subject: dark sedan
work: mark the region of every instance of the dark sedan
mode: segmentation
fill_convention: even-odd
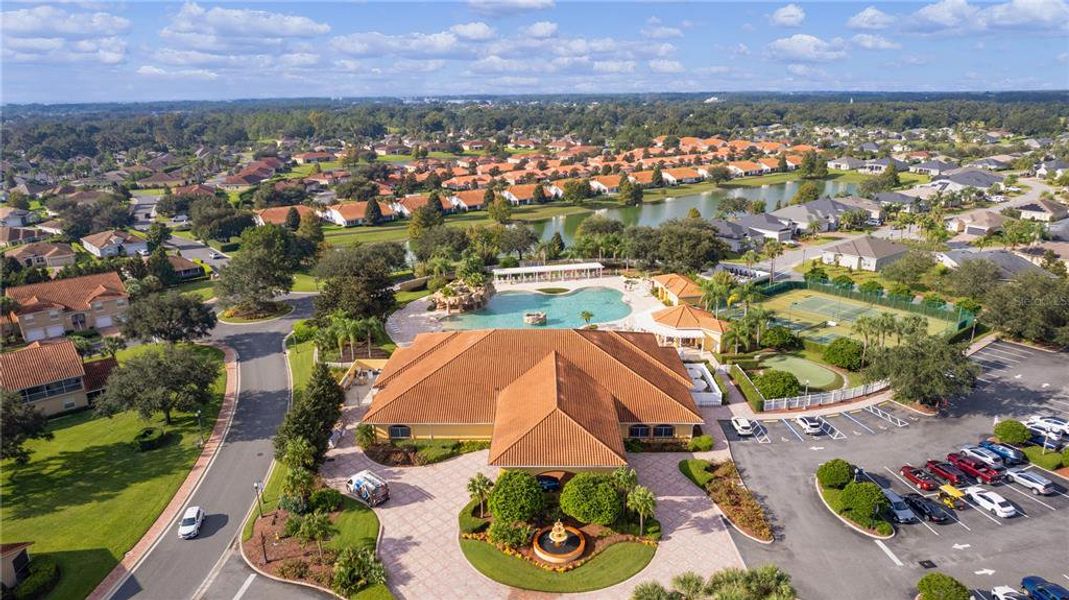
[[[933,501],[917,493],[909,493],[903,496],[903,500],[913,511],[917,515],[921,518],[930,522],[941,523],[948,522],[950,518],[940,505]]]

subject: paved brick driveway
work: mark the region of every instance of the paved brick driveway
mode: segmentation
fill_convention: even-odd
[[[495,478],[497,469],[486,465],[487,451],[464,455],[438,464],[423,467],[391,468],[372,463],[354,444],[351,431],[341,446],[330,452],[322,473],[328,484],[341,490],[348,475],[369,467],[390,481],[391,501],[375,509],[383,528],[380,553],[389,575],[389,586],[399,598],[412,599],[437,598],[443,600],[522,599],[549,598],[559,596],[518,590],[491,581],[473,569],[461,553],[458,542],[457,514],[469,500],[465,488],[467,480],[478,471]],[[674,575],[687,570],[693,570],[706,575],[721,568],[743,564],[718,512],[711,502],[678,471],[677,462],[689,454],[630,454],[629,459],[638,472],[640,482],[652,489],[658,498],[657,517],[662,524],[664,538],[649,566],[634,578],[605,590],[568,596],[586,599],[625,599],[637,583],[655,578],[666,583]],[[347,420],[355,425],[362,408],[346,407]]]

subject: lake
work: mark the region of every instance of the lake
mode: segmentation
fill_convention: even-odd
[[[700,194],[683,196],[655,203],[648,203],[641,206],[628,206],[600,209],[594,212],[555,217],[545,221],[531,223],[534,230],[539,233],[542,239],[548,239],[559,231],[568,246],[572,243],[579,224],[591,215],[596,213],[621,222],[627,225],[656,226],[667,220],[686,217],[691,208],[697,208],[704,218],[715,218],[721,199],[728,197],[741,197],[751,200],[765,200],[767,211],[774,209],[778,201],[783,206],[797,193],[800,182],[792,181],[784,183],[755,187],[715,188]],[[856,194],[858,184],[830,180],[824,182],[823,196],[835,196],[841,193]]]

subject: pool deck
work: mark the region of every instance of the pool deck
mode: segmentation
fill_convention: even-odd
[[[504,283],[495,285],[498,292],[509,291],[535,292],[540,288],[564,288],[571,291],[584,288],[601,287],[620,291],[623,295],[623,301],[631,306],[631,314],[619,320],[598,324],[601,329],[636,330],[635,316],[663,305],[649,290],[649,284],[644,280],[638,280],[631,290],[625,288],[625,279],[621,276],[606,276],[606,277],[546,282],[531,282],[511,284]],[[414,301],[391,315],[387,321],[386,331],[398,346],[407,346],[421,333],[441,331],[445,329],[441,320],[447,316],[444,311],[428,311],[429,300],[424,298]]]

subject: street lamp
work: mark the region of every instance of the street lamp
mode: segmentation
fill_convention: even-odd
[[[203,432],[202,411],[198,409],[196,413],[198,424],[199,447],[203,447],[204,443]]]
[[[805,393],[804,395],[808,396],[808,389],[810,382],[809,378],[808,380],[807,378],[804,383],[805,383]]]
[[[264,517],[263,516],[262,507],[262,499],[263,483],[260,481],[254,481],[253,486],[257,499],[258,513],[260,518]]]

